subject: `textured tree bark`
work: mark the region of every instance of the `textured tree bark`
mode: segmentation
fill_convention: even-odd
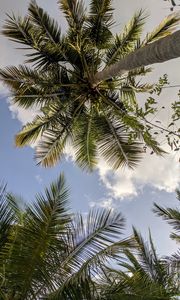
[[[147,45],[126,56],[126,57],[114,64],[95,74],[94,79],[93,85],[96,86],[100,82],[111,78],[116,76],[120,76],[126,72],[139,67],[144,66],[150,65],[156,63],[161,63],[170,60],[174,58],[180,57],[180,29],[174,33],[157,41]]]

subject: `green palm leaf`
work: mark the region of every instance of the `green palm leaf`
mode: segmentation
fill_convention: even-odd
[[[70,215],[67,209],[67,200],[68,192],[66,188],[63,176],[60,176],[57,181],[51,184],[50,188],[45,190],[45,196],[41,194],[37,195],[37,202],[30,207],[26,209],[26,217],[24,220],[24,226],[19,228],[18,233],[11,249],[11,254],[6,265],[6,278],[7,276],[9,286],[7,286],[8,290],[14,290],[16,295],[19,295],[21,299],[26,299],[35,295],[37,290],[44,292],[44,291],[48,289],[52,290],[54,286],[56,279],[52,280],[52,273],[54,268],[56,268],[59,261],[57,251],[64,252],[66,248],[65,244],[61,238],[61,234],[65,231],[65,228],[70,219]]]
[[[60,119],[59,112],[61,105],[54,105],[56,104],[48,106],[47,107],[42,109],[44,113],[40,115],[35,117],[33,121],[31,123],[27,123],[22,129],[16,136],[15,143],[16,141],[16,146],[21,147],[31,143],[35,143],[42,136],[45,131],[61,124],[62,124],[62,120],[63,118]]]
[[[53,43],[57,44],[61,42],[61,31],[59,27],[57,22],[49,17],[49,16],[42,8],[38,6],[35,0],[32,0],[30,4],[28,9],[29,13],[30,19],[33,23],[36,26],[42,31],[40,32],[46,36],[47,36],[47,40],[49,40]]]
[[[153,210],[157,215],[161,217],[165,220],[172,226],[175,231],[175,232],[179,233],[180,231],[180,211],[178,209],[174,208],[164,208],[160,206],[155,203],[154,205],[154,209]],[[172,238],[176,236],[175,235],[174,232],[171,236]]]
[[[74,149],[75,149],[76,161],[81,168],[85,169],[92,171],[94,168],[97,164],[97,143],[98,141],[96,124],[94,120],[94,108],[91,108],[89,112],[84,115],[83,114],[80,118],[79,116],[78,122],[75,126],[73,141]]]
[[[73,218],[68,238],[69,250],[66,258],[63,263],[63,267],[71,271],[71,275],[65,279],[64,283],[49,299],[61,299],[63,294],[72,284],[83,283],[85,278],[90,277],[89,283],[91,284],[91,275],[93,277],[101,268],[102,264],[106,263],[111,258],[120,257],[124,248],[128,247],[132,247],[131,240],[118,240],[122,234],[122,231],[124,227],[124,220],[121,214],[113,212],[110,210],[100,210],[92,209],[84,221],[82,215],[77,215]]]
[[[26,62],[33,63],[39,68],[42,67],[46,67],[50,65],[59,61],[65,61],[64,54],[62,50],[63,40],[59,38],[60,42],[55,44],[51,42],[47,41],[44,44],[44,35],[42,35],[42,30],[38,29],[33,23],[30,19],[30,17],[26,17],[23,19],[20,17],[15,17],[14,15],[10,16],[8,14],[8,19],[7,19],[3,29],[2,33],[6,36],[11,40],[18,43],[22,44],[26,46],[26,51],[31,50],[30,53],[27,53],[26,56],[31,58],[26,60]]]
[[[137,12],[127,25],[125,27],[122,34],[118,35],[116,35],[112,45],[111,45],[107,51],[105,61],[107,66],[112,64],[119,60],[120,58],[124,57],[128,53],[134,50],[138,39],[139,39],[145,22],[145,18],[146,18],[143,11],[141,10]]]
[[[112,12],[111,0],[92,0],[90,4],[90,9],[86,24],[86,29],[85,33],[90,39],[93,45],[100,49],[107,48],[107,45],[109,45],[109,42],[112,37],[112,32],[111,34],[110,28],[113,23]]]
[[[140,148],[142,147],[140,143],[134,142],[130,142],[129,138],[130,138],[127,127],[124,126],[119,120],[119,119],[104,111],[104,116],[99,117],[98,122],[97,128],[100,128],[99,140],[98,142],[99,152],[106,161],[115,169],[119,168],[121,166],[127,166],[133,168],[139,161],[141,156],[141,152]]]
[[[65,16],[69,26],[73,31],[75,33],[79,31],[80,31],[85,19],[85,12],[83,2],[82,0],[78,1],[79,0],[58,0],[58,2],[60,5],[61,10],[64,12]]]
[[[70,136],[69,130],[65,128],[63,128],[60,130],[49,129],[44,132],[41,140],[36,148],[36,152],[35,157],[39,165],[40,164],[44,166],[44,167],[48,167],[53,166],[63,157],[66,143],[67,143],[67,140]]]
[[[152,33],[147,34],[147,35],[143,42],[142,43],[143,46],[149,43],[153,42],[166,36],[171,34],[174,30],[175,28],[179,23],[180,18],[178,14],[172,13],[174,14],[171,14],[164,19],[163,20],[158,26],[158,27],[153,30]]]
[[[15,217],[12,208],[7,200],[6,195],[6,186],[2,185],[0,187],[0,249],[1,249],[7,239],[9,231],[11,224],[15,219]]]

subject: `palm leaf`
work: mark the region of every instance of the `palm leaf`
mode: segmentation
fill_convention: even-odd
[[[87,276],[86,279],[82,279],[74,282],[68,282],[68,280],[64,283],[66,284],[62,284],[61,288],[51,294],[44,297],[43,299],[50,300],[67,300],[71,299],[74,300],[85,299],[92,300],[96,299],[98,300],[98,298],[94,298],[96,294],[95,293],[95,289],[94,284],[90,277]]]
[[[151,33],[147,34],[146,38],[143,40],[142,45],[143,46],[149,43],[154,42],[157,40],[162,38],[166,36],[171,34],[175,29],[176,27],[179,23],[180,18],[178,14],[174,13],[172,14],[171,14],[165,18],[163,20],[158,26],[159,27],[155,28]]]
[[[111,45],[107,51],[105,61],[107,66],[108,66],[114,63],[124,56],[128,54],[129,52],[133,51],[136,45],[137,41],[140,37],[144,25],[145,19],[144,13],[141,9],[139,12],[137,12],[127,25],[126,25],[122,34],[118,35],[116,35],[112,45]]]
[[[11,15],[7,15],[8,18],[6,19],[5,24],[3,28],[2,33],[6,36],[11,40],[18,43],[25,45],[26,47],[31,46],[33,45],[33,41],[31,33],[32,27],[32,25],[28,17],[23,18],[19,17],[16,18],[15,15],[9,16]]]
[[[66,226],[70,219],[70,216],[67,209],[67,201],[68,193],[63,176],[60,176],[57,181],[51,184],[50,188],[45,190],[45,196],[41,194],[37,195],[37,202],[30,207],[26,209],[26,217],[24,221],[24,226],[20,228],[18,234],[11,250],[11,255],[6,265],[6,275],[10,285],[9,290],[15,289],[15,294],[20,295],[21,299],[28,299],[26,298],[32,296],[38,292],[43,291],[47,289],[52,290],[55,283],[55,278],[52,278],[52,274],[59,262],[58,258],[57,251],[64,252],[66,247],[65,244],[61,238],[61,235],[64,231]]]
[[[168,257],[165,257],[165,265],[166,263],[169,269],[170,269],[170,273],[175,274],[175,277],[176,275],[179,280],[180,274],[180,249],[178,249],[177,252]]]
[[[49,40],[53,43],[57,44],[61,42],[61,31],[59,27],[57,22],[49,17],[49,16],[42,8],[38,6],[35,0],[32,0],[30,4],[28,9],[31,22],[40,29],[42,34],[46,34],[44,35],[47,36],[47,40]]]
[[[65,146],[67,142],[68,137],[70,137],[69,131],[64,128],[62,128],[62,130],[55,129],[51,130],[49,129],[44,132],[41,140],[38,144],[36,148],[36,151],[35,158],[39,164],[43,165],[44,167],[48,167],[53,166],[62,158],[64,154]]]
[[[74,132],[74,136],[73,138],[74,142],[73,144],[76,157],[76,161],[78,165],[84,169],[91,170],[89,171],[93,170],[97,163],[97,144],[98,140],[96,131],[97,131],[96,125],[94,121],[94,108],[91,108],[89,112],[83,115],[78,118],[78,122],[75,126]]]
[[[89,15],[87,19],[86,26],[85,34],[89,37],[93,45],[97,46],[96,47],[101,49],[106,48],[109,43],[110,39],[112,38],[112,34],[109,28],[110,28],[113,23],[112,15],[112,11],[111,0],[92,0],[90,4],[90,8]]]
[[[100,210],[94,209],[89,212],[86,221],[86,226],[81,215],[76,215],[72,223],[72,248],[69,253],[65,262],[64,261],[64,265],[68,264],[72,268],[78,270],[82,264],[86,262],[90,258],[91,258],[107,247],[116,242],[121,234],[124,227],[124,219],[120,213],[116,213],[109,210]]]
[[[63,123],[60,119],[61,114],[59,113],[60,106],[55,105],[51,105],[46,108],[49,112],[42,115],[36,116],[32,122],[31,123],[27,123],[22,129],[16,136],[15,140],[16,144],[16,146],[21,147],[31,143],[35,143],[43,134],[46,130],[51,129],[56,126],[59,127],[59,124]],[[45,111],[45,108],[42,110]]]
[[[85,18],[85,12],[83,2],[82,0],[58,0],[59,5],[60,3],[60,8],[64,13],[67,21],[70,28],[73,29],[73,32],[76,33],[80,30],[84,22]]]
[[[50,87],[50,81],[48,78],[47,74],[41,75],[37,70],[33,70],[24,65],[19,65],[21,66],[17,67],[12,66],[8,67],[4,70],[0,70],[0,74],[1,78],[4,82],[4,84],[8,86],[10,89],[13,95],[13,102],[24,108],[28,108],[41,103],[46,100],[48,99],[44,99],[43,94],[47,93],[46,92],[45,89],[49,89]]]
[[[70,271],[70,275],[66,277],[64,283],[53,295],[52,299],[58,299],[72,284],[76,284],[84,281],[84,279],[93,276],[101,269],[101,265],[108,261],[110,259],[120,258],[123,249],[127,247],[132,247],[131,240],[118,240],[121,234],[124,226],[124,220],[121,214],[108,210],[98,210],[94,209],[90,211],[85,221],[81,214],[74,216],[68,235],[68,240],[69,250],[66,258],[63,263],[63,268],[64,268]]]
[[[110,164],[112,168],[116,169],[122,166],[127,166],[133,168],[137,164],[141,157],[141,144],[137,142],[130,142],[129,139],[130,136],[128,132],[126,127],[119,121],[119,119],[114,116],[108,115],[104,110],[105,117],[102,116],[98,118],[97,128],[99,128],[99,139],[98,143],[99,151],[100,155]]]
[[[26,51],[30,50],[30,52],[25,55],[30,58],[25,61],[28,63],[34,63],[38,67],[46,67],[59,61],[65,61],[64,54],[62,50],[62,45],[64,44],[64,40],[59,37],[60,41],[55,44],[51,41],[47,41],[44,44],[44,35],[42,35],[42,31],[34,25],[30,19],[30,17],[26,17],[23,19],[20,17],[18,17],[7,15],[8,17],[3,28],[2,33],[6,36],[11,40],[18,43],[25,45],[25,49]]]
[[[159,216],[163,218],[165,220],[172,226],[175,231],[180,232],[180,211],[178,209],[168,208],[164,208],[160,206],[155,203],[154,202],[154,207],[153,211]]]
[[[15,218],[13,211],[7,200],[6,195],[6,186],[4,185],[0,185],[0,249],[1,249],[8,237],[8,233],[11,225]]]
[[[0,71],[1,80],[8,86],[12,93],[13,98],[13,102],[24,108],[28,108],[37,106],[39,110],[39,108],[53,102],[54,103],[58,102],[62,99],[68,98],[69,94],[69,89],[71,86],[69,78],[66,71],[60,67],[49,68],[49,70],[43,73],[39,70],[35,70],[24,65],[20,65],[19,67],[10,66],[5,69]]]

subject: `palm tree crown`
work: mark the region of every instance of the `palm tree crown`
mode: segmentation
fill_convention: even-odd
[[[131,54],[145,49],[171,33],[180,18],[175,15],[170,15],[150,34],[141,42],[140,37],[145,20],[144,12],[140,11],[136,13],[121,33],[114,36],[111,30],[113,24],[113,18],[111,0],[91,0],[88,15],[81,0],[58,0],[59,5],[64,14],[68,26],[66,34],[62,34],[60,27],[35,1],[31,1],[28,10],[28,15],[23,18],[13,16],[8,16],[2,33],[15,42],[23,45],[27,58],[24,65],[18,67],[12,66],[0,71],[1,77],[11,90],[13,97],[13,102],[26,109],[34,107],[41,112],[16,135],[16,145],[20,147],[37,141],[36,154],[37,161],[44,166],[53,166],[60,160],[65,152],[65,148],[69,143],[73,145],[76,161],[80,167],[92,170],[96,165],[100,155],[115,169],[121,166],[135,167],[143,153],[143,146],[147,146],[159,155],[163,153],[157,142],[149,132],[150,128],[142,116],[142,120],[137,119],[138,104],[136,100],[136,92],[152,91],[152,86],[136,80],[136,76],[143,75],[151,71],[140,64],[131,65],[126,73],[122,72],[109,76],[102,77],[102,73],[112,68],[119,60],[123,62],[126,57],[131,61]]]

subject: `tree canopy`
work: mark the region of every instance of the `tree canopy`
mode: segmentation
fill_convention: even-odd
[[[16,136],[16,144],[19,148],[36,142],[35,160],[44,167],[53,166],[64,156],[66,148],[69,144],[73,146],[76,161],[79,166],[88,170],[93,170],[96,166],[101,155],[114,169],[124,166],[134,168],[138,163],[148,148],[153,153],[161,156],[164,152],[156,136],[159,132],[166,135],[169,144],[179,150],[179,130],[170,126],[176,122],[180,115],[179,102],[173,104],[173,120],[166,129],[160,124],[150,122],[148,116],[156,115],[157,109],[154,94],[159,94],[168,78],[162,77],[155,86],[139,79],[152,70],[140,63],[140,57],[145,58],[149,52],[151,57],[157,52],[154,48],[160,40],[163,48],[167,37],[171,45],[174,41],[172,33],[179,22],[179,16],[175,14],[169,16],[156,28],[143,39],[141,37],[146,16],[142,10],[138,11],[124,28],[120,34],[113,35],[113,9],[111,0],[92,0],[87,14],[83,1],[58,0],[58,4],[67,21],[67,31],[63,33],[58,23],[54,20],[33,0],[29,3],[28,14],[24,17],[8,16],[3,29],[3,34],[13,41],[23,46],[27,58],[24,64],[19,66],[10,66],[0,72],[1,78],[11,91],[14,103],[26,109],[33,108],[37,110],[37,115],[32,122],[26,124]],[[108,69],[112,70],[118,62],[125,64],[128,69],[104,79],[102,78]],[[149,93],[144,104],[139,103],[137,95],[144,92]]]

